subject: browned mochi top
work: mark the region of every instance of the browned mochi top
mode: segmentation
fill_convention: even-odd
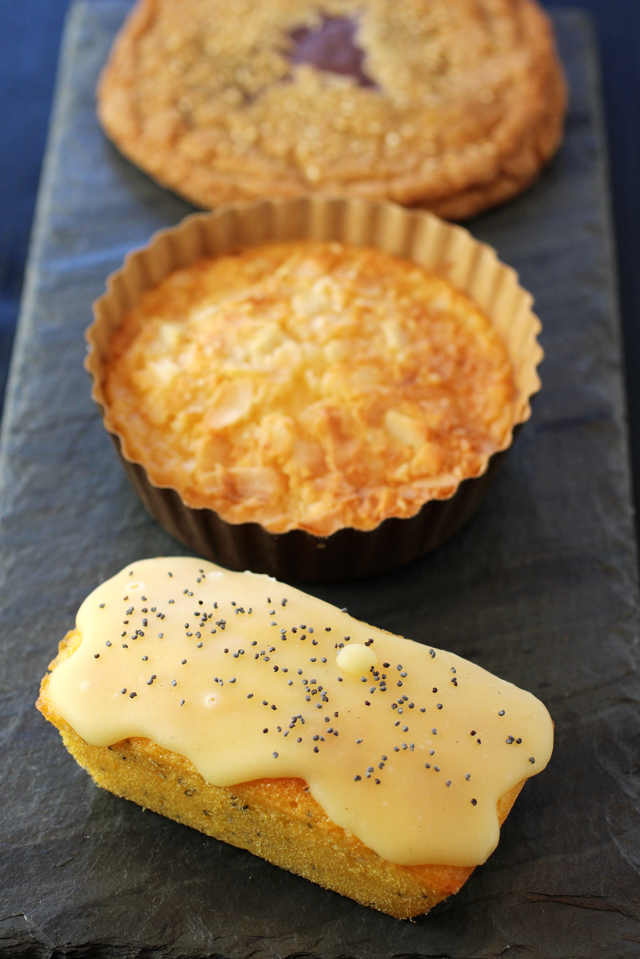
[[[325,536],[344,526],[370,530],[388,517],[411,517],[428,499],[450,497],[461,480],[483,472],[490,454],[509,443],[514,419],[514,383],[507,351],[491,323],[466,295],[414,264],[372,249],[310,241],[272,244],[196,263],[169,276],[156,288],[146,292],[113,336],[106,368],[107,427],[121,435],[126,456],[144,465],[155,485],[175,488],[190,507],[209,507],[230,523],[256,521],[274,533],[300,528]]]

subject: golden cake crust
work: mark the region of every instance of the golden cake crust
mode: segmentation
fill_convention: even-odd
[[[100,787],[218,839],[247,850],[287,870],[399,919],[421,915],[462,887],[474,868],[436,865],[399,866],[385,860],[354,836],[331,821],[309,792],[304,782],[298,779],[262,779],[223,789],[206,782],[189,761],[144,738],[131,738],[104,748],[87,744],[56,711],[48,696],[50,672],[43,679],[36,707],[57,728],[67,749]],[[74,652],[82,640],[77,630],[72,630],[60,643],[58,655],[48,667],[52,671]],[[518,783],[498,801],[498,820],[502,825],[525,782]]]
[[[300,529],[325,537],[344,527],[371,530],[389,517],[413,517],[428,500],[449,498],[462,480],[483,474],[490,456],[510,443],[515,414],[516,394],[508,352],[490,321],[467,295],[413,263],[376,250],[318,241],[269,244],[197,263],[175,272],[141,297],[111,338],[104,383],[106,426],[120,436],[126,458],[142,463],[155,486],[174,488],[189,507],[214,509],[227,523],[257,522],[272,533]]]
[[[260,0],[230,5],[214,0],[140,0],[117,39],[98,87],[98,110],[103,127],[124,154],[158,180],[202,207],[267,196],[291,197],[318,190],[417,204],[447,218],[462,219],[518,193],[531,183],[559,145],[566,106],[566,90],[548,19],[533,0]],[[355,45],[362,55],[367,84],[307,62],[294,62],[299,32],[316,33],[327,23],[351,23]]]

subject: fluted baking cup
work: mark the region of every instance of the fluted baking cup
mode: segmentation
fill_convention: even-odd
[[[536,339],[541,327],[532,309],[532,296],[519,285],[515,271],[499,261],[493,249],[475,240],[466,229],[449,224],[426,212],[411,211],[389,203],[315,196],[289,200],[276,200],[226,206],[214,212],[189,216],[177,227],[155,233],[148,246],[128,254],[123,267],[108,278],[107,292],[94,303],[94,322],[87,332],[89,351],[85,364],[93,380],[92,394],[131,481],[147,509],[167,531],[196,552],[227,567],[265,572],[285,580],[322,581],[356,578],[399,566],[440,545],[460,528],[477,509],[518,427],[530,417],[530,398],[541,387],[536,368],[544,355]],[[439,491],[440,498],[428,500],[412,518],[386,518],[373,530],[342,528],[324,538],[300,529],[275,534],[256,523],[227,523],[214,510],[191,507],[176,490],[157,484],[147,468],[127,451],[127,443],[112,421],[104,392],[105,372],[112,335],[144,291],[158,285],[169,273],[200,260],[270,241],[323,240],[375,248],[412,261],[445,279],[470,296],[487,315],[506,346],[511,361],[516,392],[513,423],[500,448],[484,460],[476,476]]]

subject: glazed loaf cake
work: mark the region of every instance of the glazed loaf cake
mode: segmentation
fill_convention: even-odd
[[[37,708],[58,728],[68,749],[99,785],[120,796],[256,854],[284,868],[400,919],[419,915],[461,888],[475,866],[485,861],[497,844],[500,829],[526,778],[545,768],[552,750],[552,725],[545,707],[533,697],[455,655],[414,643],[354,620],[345,612],[262,575],[228,572],[202,560],[173,558],[136,562],[92,593],[79,610],[77,628],[66,636],[42,686]]]

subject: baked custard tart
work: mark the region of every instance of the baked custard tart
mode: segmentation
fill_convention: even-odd
[[[183,258],[187,245],[193,252],[195,236],[217,229],[215,217],[191,219],[177,235],[164,234],[150,250],[145,283],[122,309],[113,307],[115,280],[110,294],[97,305],[97,320],[90,334],[94,394],[104,409],[106,428],[117,437],[125,460],[143,468],[151,488],[172,491],[196,518],[211,512],[231,533],[252,524],[277,543],[295,532],[324,550],[334,537],[347,531],[373,538],[384,523],[399,526],[418,517],[426,505],[449,501],[465,482],[486,475],[491,458],[511,445],[514,427],[529,414],[529,395],[537,386],[537,321],[529,311],[529,299],[504,267],[496,289],[495,257],[463,232],[441,236],[445,250],[458,241],[462,265],[473,259],[471,286],[481,292],[487,287],[496,307],[493,312],[440,271],[419,261],[420,239],[434,241],[441,221],[383,206],[387,219],[401,214],[400,226],[418,242],[408,256],[391,253],[384,245],[355,244],[348,237],[280,236],[228,245],[227,249]],[[219,552],[215,540],[209,547],[182,535],[191,546],[232,566],[284,574],[267,560],[269,550],[234,558]],[[368,568],[356,565],[352,576],[395,565],[407,558],[387,541],[382,556]],[[433,535],[440,541],[467,518],[465,504]],[[307,578],[305,562],[294,560],[286,575]],[[324,578],[340,578],[345,572],[328,561]],[[130,290],[133,259],[121,276]],[[175,256],[159,256],[170,236]],[[252,210],[234,210],[251,222]]]

